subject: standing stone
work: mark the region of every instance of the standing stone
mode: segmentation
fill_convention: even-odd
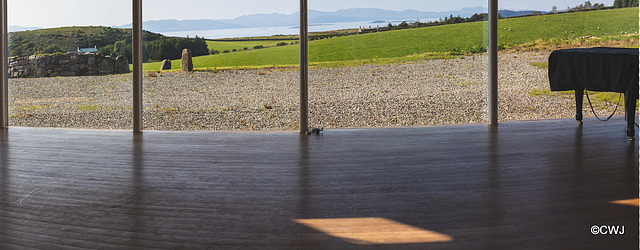
[[[166,59],[162,61],[161,68],[160,70],[170,70],[172,66],[171,64],[171,60],[167,59]]]
[[[184,49],[182,53],[181,66],[181,71],[184,72],[188,72],[193,71],[192,56],[191,51],[188,49]]]

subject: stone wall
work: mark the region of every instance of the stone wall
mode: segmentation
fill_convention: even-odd
[[[75,54],[37,56],[17,57],[9,58],[9,77],[13,78],[71,76],[79,76],[100,75],[129,73],[129,63],[126,57],[120,56],[116,58],[106,57],[94,54]]]

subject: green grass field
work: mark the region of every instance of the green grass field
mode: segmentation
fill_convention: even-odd
[[[486,45],[487,35],[487,22],[476,22],[432,27],[402,30],[338,37],[309,42],[309,60],[312,65],[351,65],[363,63],[383,63],[426,59],[481,52]],[[534,43],[538,41],[557,43],[569,43],[586,36],[592,36],[602,40],[613,39],[638,38],[638,8],[617,9],[579,12],[506,19],[499,21],[500,44],[503,49],[527,43]],[[299,45],[284,46],[197,57],[193,59],[194,68],[199,69],[242,67],[296,66],[299,61]],[[146,63],[143,70],[154,71],[160,69],[160,63]],[[243,48],[248,46],[239,42],[222,42],[229,48]],[[172,62],[172,69],[179,69],[179,59]]]
[[[279,43],[284,42],[289,43],[298,41],[296,40],[263,40],[261,41],[207,41],[208,48],[217,50],[221,53],[226,50],[231,51],[235,50],[240,51],[245,50],[246,47],[249,50],[253,49],[256,46],[271,47],[275,47]]]
[[[638,8],[627,8],[623,9],[616,9],[593,11],[578,12],[562,14],[500,20],[499,25],[499,31],[501,38],[501,45],[510,46],[534,41],[541,39],[546,41],[553,40],[559,41],[564,40],[569,40],[586,36],[592,36],[604,39],[615,36],[620,36],[622,32],[633,33],[637,34],[638,30]]]

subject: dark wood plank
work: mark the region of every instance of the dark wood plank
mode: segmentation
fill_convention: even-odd
[[[386,248],[464,248],[572,248],[581,247],[638,248],[638,207],[613,202],[638,198],[638,143],[626,140],[623,116],[605,124],[587,118],[582,128],[571,119],[502,123],[497,129],[483,125],[329,130],[318,136],[300,136],[296,133],[159,132],[150,130],[139,136],[126,131],[109,131],[15,128],[0,132],[0,248],[243,248],[355,248],[375,246]],[[591,235],[590,228],[594,225],[625,226],[625,235]],[[385,240],[396,243],[381,244]]]

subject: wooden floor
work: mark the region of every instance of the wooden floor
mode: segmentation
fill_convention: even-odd
[[[0,133],[0,249],[25,248],[87,248],[110,249],[145,248],[186,249],[374,248],[457,249],[526,249],[581,248],[638,249],[638,143],[627,141],[623,116],[606,123],[587,118],[582,128],[571,119],[502,123],[497,129],[482,125],[400,128],[328,130],[317,136],[301,136],[296,133],[148,132],[136,136],[127,131],[103,131],[52,129],[12,128]],[[593,225],[625,227],[622,235],[592,235]]]

